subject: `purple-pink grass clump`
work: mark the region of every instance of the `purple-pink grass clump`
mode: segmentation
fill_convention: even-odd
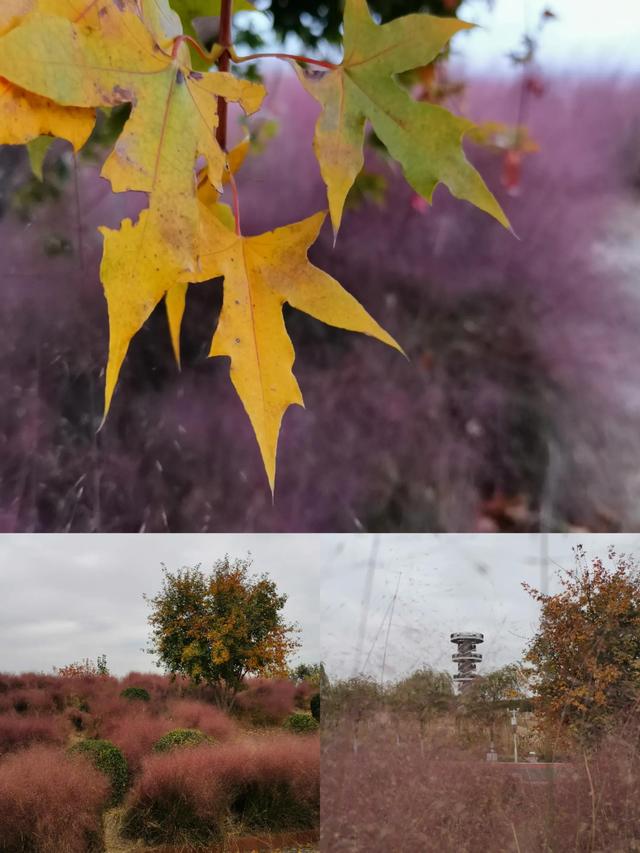
[[[91,853],[103,850],[101,814],[109,795],[109,784],[105,776],[93,768],[86,759],[69,757],[62,749],[45,746],[35,746],[0,760],[0,850],[9,853],[62,853]]]
[[[63,720],[55,717],[33,716],[24,716],[11,712],[6,714],[0,714],[0,755],[22,748],[35,743],[48,744],[60,744],[64,742],[68,729]]]
[[[146,713],[136,713],[120,719],[110,726],[105,726],[104,730],[108,738],[121,749],[133,774],[139,773],[144,758],[152,753],[153,747],[157,740],[174,728],[172,721],[163,717],[156,717]]]
[[[243,689],[238,694],[236,700],[237,708],[243,712],[256,724],[278,724],[283,722],[285,718],[291,714],[295,708],[296,686],[293,682],[286,679],[270,679],[255,677],[246,680]]]
[[[273,830],[313,827],[319,818],[319,757],[318,738],[281,735],[241,741],[226,744],[173,750],[165,754],[153,756],[144,761],[142,772],[126,800],[125,833],[152,842],[209,842],[222,836],[224,827],[232,816],[245,826]]]
[[[198,701],[185,699],[171,701],[167,706],[169,717],[174,723],[176,727],[199,730],[215,740],[220,741],[227,740],[232,737],[236,730],[236,726],[233,720],[223,711],[215,706]]]
[[[384,853],[389,850],[408,853],[418,850],[437,850],[446,853],[501,853],[508,850],[531,853],[543,850],[574,850],[580,853],[609,850],[634,850],[640,840],[640,755],[637,738],[622,729],[605,739],[595,751],[567,750],[559,764],[486,763],[481,749],[465,748],[453,717],[443,741],[441,734],[422,738],[416,725],[401,727],[402,737],[396,737],[382,723],[367,725],[354,734],[353,723],[345,718],[324,730],[321,781],[323,810],[321,849],[354,853]]]

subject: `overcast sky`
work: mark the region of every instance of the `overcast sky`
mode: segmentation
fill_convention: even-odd
[[[146,644],[148,609],[141,595],[159,591],[162,561],[172,570],[201,562],[206,569],[217,557],[253,555],[255,573],[266,571],[289,597],[285,618],[300,623],[303,646],[296,659],[311,662],[323,659],[331,676],[346,677],[358,669],[380,678],[386,643],[385,678],[398,678],[425,664],[453,672],[449,634],[454,631],[482,631],[485,635],[483,666],[488,669],[519,659],[537,624],[538,607],[521,588],[522,580],[554,592],[558,568],[572,566],[572,547],[581,542],[592,555],[605,555],[610,543],[620,551],[640,555],[640,535],[555,534],[551,536],[466,534],[326,534],[62,535],[0,535],[0,671],[52,671],[53,667],[106,653],[112,673],[154,669],[153,658],[142,651]],[[368,607],[364,607],[367,570],[374,563]]]
[[[458,46],[466,61],[474,65],[492,72],[512,70],[512,66],[506,56],[518,46],[523,32],[534,35],[542,12],[545,8],[554,11],[556,19],[546,25],[539,41],[537,60],[543,70],[565,70],[578,69],[592,74],[640,70],[640,52],[638,48],[638,36],[640,32],[640,0],[618,0],[610,9],[600,0],[492,0],[466,0],[458,14],[462,18],[482,27],[458,38]]]
[[[201,562],[206,569],[216,559],[225,555],[243,556],[252,551],[255,573],[266,572],[289,597],[285,611],[286,620],[298,622],[302,630],[298,660],[314,662],[320,658],[320,644],[318,592],[321,554],[308,546],[307,540],[300,536],[203,534],[199,535],[140,534],[34,535],[0,535],[0,672],[37,671],[51,672],[53,667],[106,653],[111,672],[120,676],[132,670],[153,671],[154,659],[143,652],[148,637],[147,610],[142,593],[153,594],[160,588],[162,561],[172,570]]]
[[[614,544],[618,551],[640,555],[640,535],[553,534],[546,537],[536,535],[404,534],[379,536],[357,535],[337,537],[329,563],[323,573],[321,617],[324,659],[330,676],[347,677],[359,670],[380,679],[388,631],[385,679],[399,678],[425,665],[455,673],[449,634],[458,631],[477,631],[485,633],[485,642],[478,650],[484,654],[485,671],[519,659],[538,622],[538,606],[521,587],[523,580],[538,588],[557,591],[557,571],[573,565],[572,547],[581,542],[591,555],[606,556],[609,544]],[[367,570],[373,561],[375,567],[368,608],[364,607]],[[397,596],[390,625],[391,606],[397,587]],[[363,641],[358,640],[364,627]]]

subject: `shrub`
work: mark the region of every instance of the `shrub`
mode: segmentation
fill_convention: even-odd
[[[121,801],[128,786],[129,778],[129,772],[126,759],[119,748],[110,741],[98,739],[87,739],[78,742],[69,750],[72,755],[76,753],[86,755],[96,769],[103,773],[108,777],[111,787],[111,803],[115,805]]]
[[[152,701],[157,700],[163,700],[171,696],[178,696],[182,694],[189,682],[179,677],[169,676],[152,673],[131,672],[121,680],[120,685],[122,690],[132,687],[138,687],[147,691]]]
[[[49,712],[55,710],[52,698],[48,691],[37,688],[30,688],[12,692],[11,697],[14,710],[19,713],[34,712]]]
[[[295,736],[285,734],[262,739],[249,748],[244,758],[236,756],[236,777],[231,785],[234,792],[231,808],[232,813],[246,826],[257,829],[280,830],[314,827],[319,819],[320,797],[319,785],[320,781],[319,746],[317,739],[301,739]]]
[[[290,731],[296,733],[308,733],[316,731],[319,727],[316,719],[312,715],[300,712],[289,715],[283,726]]]
[[[153,748],[155,752],[167,752],[177,748],[201,746],[205,744],[212,744],[214,740],[199,730],[193,729],[174,729],[158,739]]]
[[[177,700],[169,704],[169,713],[172,720],[181,728],[196,729],[217,740],[227,740],[234,734],[236,727],[228,715],[218,708],[200,701],[190,700]]]
[[[279,735],[252,742],[245,740],[210,748],[175,750],[145,759],[141,774],[128,795],[123,823],[125,834],[153,843],[206,843],[219,839],[232,815],[246,826],[273,830],[316,826],[319,815],[319,752],[317,739],[301,739],[291,735]]]
[[[63,727],[58,719],[42,717],[24,717],[14,714],[0,715],[0,753],[9,752],[21,747],[37,743],[58,744],[63,742],[64,736]]]
[[[102,850],[101,811],[109,796],[108,781],[83,758],[67,756],[61,749],[38,745],[7,757],[0,762],[0,850],[4,853],[88,853]]]
[[[142,772],[128,795],[121,829],[127,837],[142,838],[146,843],[210,842],[221,838],[228,815],[229,796],[221,781],[217,759],[218,750],[204,748],[176,749],[144,759]]]
[[[150,700],[150,696],[147,690],[141,687],[131,686],[125,688],[120,694],[121,697],[129,700],[149,702]]]
[[[310,702],[310,707],[311,713],[314,719],[320,724],[321,708],[321,700],[320,693],[316,693],[311,697]]]
[[[238,709],[248,715],[252,722],[258,725],[274,724],[279,725],[295,710],[295,701],[296,687],[294,683],[285,679],[276,679],[255,678],[246,680],[244,688],[238,695],[236,701]]]
[[[138,774],[143,758],[151,753],[156,742],[164,735],[173,729],[172,721],[147,714],[132,714],[125,718],[118,720],[108,728],[108,738],[121,749],[127,761],[131,774]]]

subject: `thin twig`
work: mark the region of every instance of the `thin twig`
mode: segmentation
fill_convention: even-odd
[[[591,773],[588,762],[586,751],[584,753],[584,762],[590,789],[591,803],[591,837],[590,850],[594,852],[595,848],[596,822],[596,797]]]
[[[235,178],[230,168],[228,169],[229,178],[229,183],[231,187],[233,198],[233,210],[236,234],[239,236],[241,235],[240,210],[239,205],[239,195]]]
[[[208,52],[192,37],[187,35],[181,34],[174,39],[171,56],[175,59],[180,46],[185,42],[189,43],[199,53],[201,57],[207,61],[213,61],[212,55]]]
[[[293,60],[302,63],[316,65],[330,70],[334,70],[339,66],[328,61],[316,59],[300,55],[284,53],[261,53],[251,54],[244,56],[239,56],[232,51],[231,57],[232,61],[237,64],[250,61],[255,61],[266,58],[274,58],[284,60]]]
[[[517,853],[521,853],[521,850],[515,826],[513,822],[511,822],[511,826],[513,834],[516,847]]]
[[[224,72],[228,71],[230,66],[230,50],[232,46],[232,32],[233,0],[222,0],[220,13],[219,44],[222,50],[217,62],[218,70]],[[219,96],[217,102],[218,124],[216,135],[217,141],[223,151],[227,151],[227,102],[225,98]]]

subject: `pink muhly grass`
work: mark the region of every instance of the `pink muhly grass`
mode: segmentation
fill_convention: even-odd
[[[125,830],[128,835],[143,838],[149,842],[207,842],[219,837],[223,826],[232,816],[246,826],[273,830],[312,826],[317,823],[319,812],[319,742],[317,738],[283,735],[246,739],[221,745],[179,749],[160,755],[154,755],[144,760],[142,770],[126,801]]]
[[[294,711],[295,705],[296,686],[291,681],[284,679],[267,679],[259,678],[248,679],[245,683],[245,689],[238,694],[236,701],[238,709],[247,713],[255,723],[262,724],[270,723],[275,724],[282,723],[286,717]]]
[[[0,714],[0,755],[34,743],[46,743],[53,744],[64,743],[66,728],[64,720],[54,717],[24,716],[14,713]]]
[[[119,682],[119,692],[129,687],[139,687],[146,690],[151,698],[152,702],[155,700],[164,700],[171,696],[180,696],[184,690],[185,686],[183,679],[172,679],[168,676],[152,673],[143,673],[132,671]]]
[[[412,853],[416,850],[440,850],[444,853],[501,853],[507,849],[531,853],[541,850],[632,850],[637,842],[640,788],[640,754],[633,737],[610,738],[591,754],[578,751],[566,754],[563,764],[515,770],[511,763],[488,764],[472,751],[440,742],[440,735],[421,743],[417,726],[403,729],[400,743],[380,723],[360,728],[357,737],[358,749],[354,749],[354,724],[345,720],[323,732],[322,775],[322,845],[328,849],[380,853],[392,849],[401,853]]]
[[[249,753],[241,766],[237,767],[236,794],[231,808],[242,822],[252,827],[272,830],[313,827],[319,819],[320,797],[320,761],[319,738],[313,735],[301,735],[278,734],[256,739],[251,743]]]
[[[0,851],[37,851],[41,853],[88,853],[102,849],[101,811],[109,795],[109,782],[83,758],[70,758],[61,749],[43,746],[35,746],[0,761]]]
[[[123,823],[123,830],[128,836],[141,838],[148,842],[210,841],[221,836],[228,805],[228,796],[222,785],[216,759],[217,750],[210,746],[185,749],[176,749],[163,754],[150,756],[143,761],[142,772],[132,788],[126,801],[126,812]]]
[[[7,213],[0,221],[0,233],[7,261],[0,276],[0,380],[2,455],[0,462],[0,530],[92,530],[100,517],[106,530],[299,530],[473,530],[477,527],[631,529],[638,521],[638,380],[638,321],[636,229],[638,81],[547,79],[547,93],[533,104],[527,123],[541,150],[524,162],[521,196],[509,199],[500,189],[501,158],[476,146],[468,151],[504,204],[520,240],[438,187],[433,208],[416,209],[407,183],[374,155],[367,165],[389,178],[388,202],[382,209],[371,203],[347,211],[336,248],[327,227],[312,250],[313,261],[336,277],[401,342],[411,361],[365,338],[333,330],[286,308],[287,323],[297,349],[296,371],[308,408],[291,408],[283,422],[276,505],[272,507],[253,434],[222,359],[205,358],[222,299],[219,281],[190,289],[183,333],[183,374],[175,369],[162,305],[132,342],[109,421],[97,449],[92,439],[98,423],[107,326],[98,278],[101,242],[95,228],[133,214],[130,199],[101,188],[97,165],[80,169],[80,211],[75,208],[73,180],[65,188],[63,201],[37,209],[32,228]],[[267,106],[280,121],[280,137],[244,166],[238,177],[244,227],[249,234],[291,222],[319,210],[327,199],[311,144],[318,104],[299,88],[291,71]],[[519,87],[477,78],[467,92],[470,113],[475,120],[514,120]],[[74,243],[77,215],[83,223],[86,268],[80,270],[78,253],[47,258],[43,251],[49,229]],[[483,510],[487,500],[503,495],[521,500],[526,512],[499,521]],[[0,155],[14,186],[28,175],[27,155],[7,145]],[[34,481],[28,499],[19,499],[26,475]]]
[[[318,692],[318,688],[308,681],[304,680],[295,685],[294,700],[296,707],[300,707],[307,708],[311,697]]]
[[[175,728],[184,728],[197,729],[216,740],[224,741],[232,737],[236,730],[236,726],[229,716],[220,709],[208,704],[194,700],[183,699],[171,702],[168,707],[170,719],[175,723]]]
[[[14,709],[20,713],[33,712],[49,712],[59,710],[61,707],[62,697],[49,687],[44,688],[34,687],[29,687],[6,692],[2,697],[2,704],[4,708],[8,700]]]
[[[118,719],[113,725],[105,727],[105,736],[121,749],[133,774],[137,774],[141,767],[144,757],[150,755],[157,740],[175,727],[171,720],[162,717],[158,717],[145,713],[133,713]]]

